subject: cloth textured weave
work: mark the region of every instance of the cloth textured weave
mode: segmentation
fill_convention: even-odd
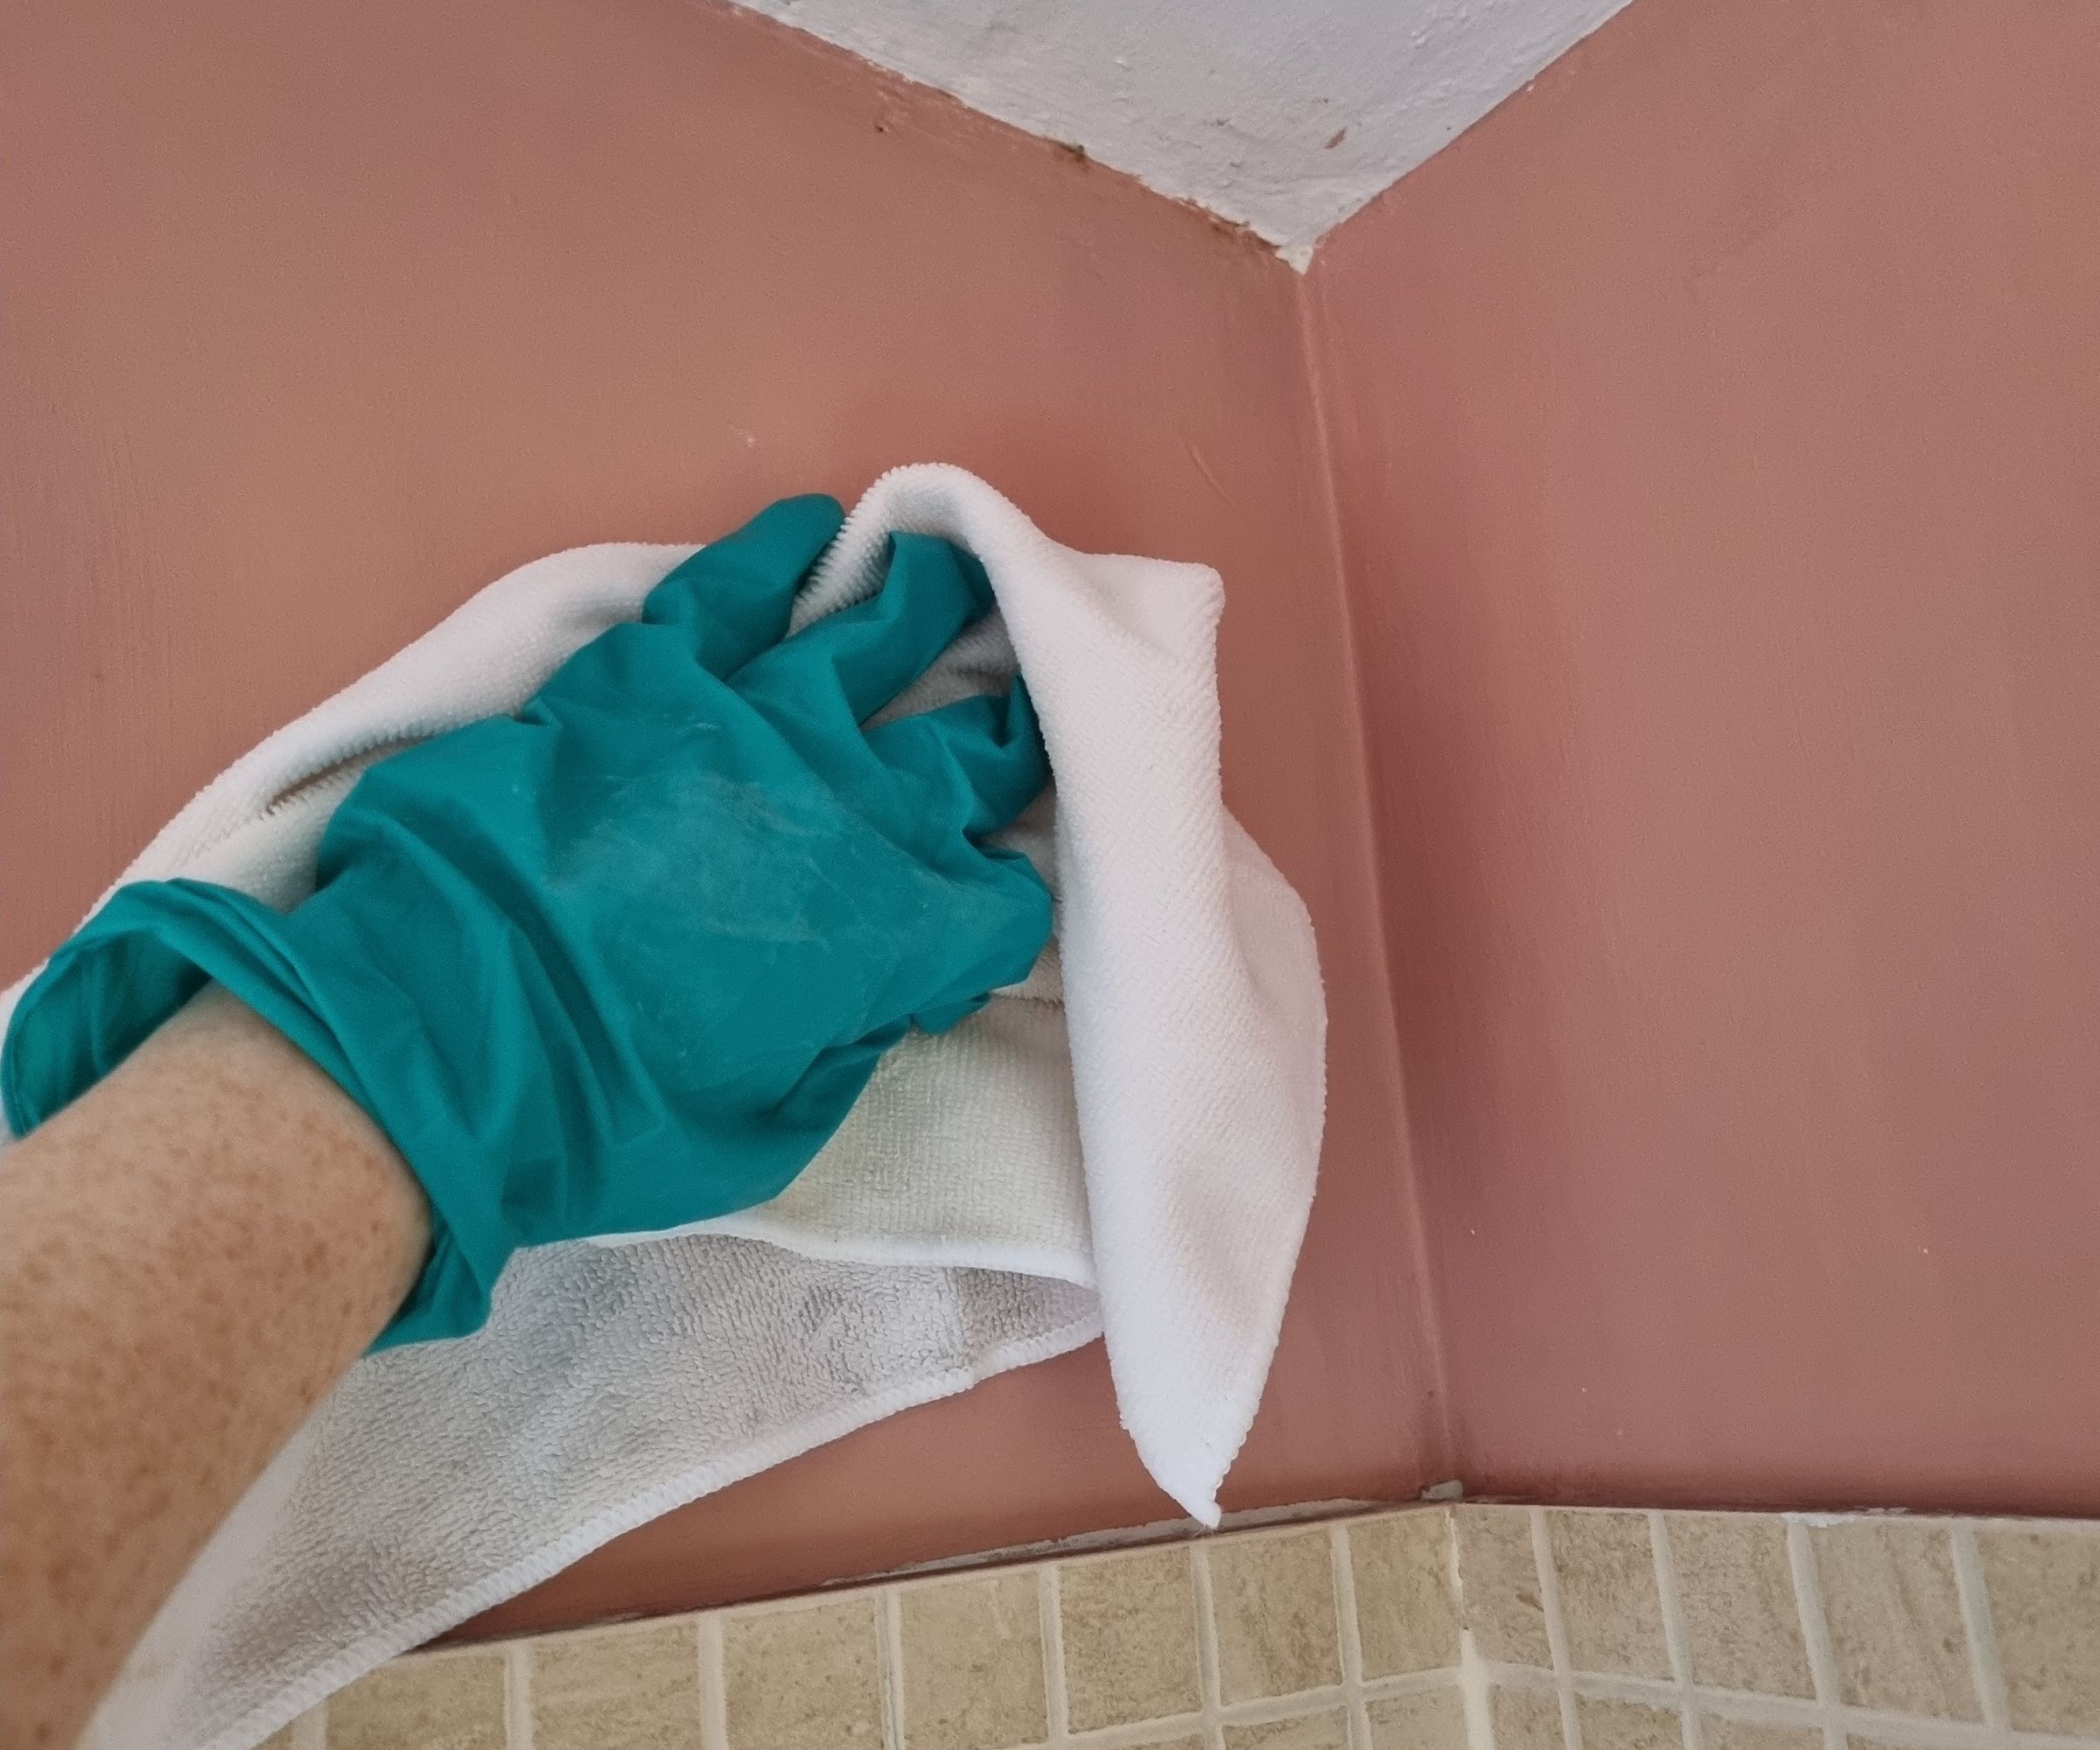
[[[1325,1013],[1311,924],[1297,895],[1222,804],[1214,647],[1223,585],[1208,568],[1062,548],[983,481],[951,466],[900,468],[871,486],[796,604],[798,626],[867,595],[887,536],[900,529],[951,539],[982,561],[999,603],[894,710],[919,710],[1025,672],[1050,754],[1056,792],[1013,830],[1058,897],[1054,943],[1029,978],[944,1034],[906,1040],[886,1061],[838,1134],[783,1199],[684,1234],[522,1251],[499,1281],[489,1325],[463,1341],[393,1349],[362,1361],[257,1482],[163,1609],[96,1718],[92,1744],[244,1750],[360,1672],[544,1578],[637,1523],[887,1414],[1105,1335],[1122,1419],[1154,1478],[1199,1521],[1217,1522],[1216,1491],[1258,1406],[1310,1207],[1323,1121]],[[550,556],[490,585],[424,637],[236,762],[165,827],[122,878],[214,880],[285,906],[310,890],[322,827],[363,766],[378,754],[522,703],[572,651],[622,618],[692,549],[609,544]]]

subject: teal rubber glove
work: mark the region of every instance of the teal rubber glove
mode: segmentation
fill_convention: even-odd
[[[993,598],[975,558],[929,536],[895,536],[884,585],[871,599],[784,637],[794,591],[843,521],[833,500],[788,500],[681,564],[648,596],[640,620],[614,627],[575,654],[516,717],[486,719],[388,759],[367,771],[327,828],[314,896],[284,915],[232,890],[184,879],[125,887],[59,951],[21,1001],[0,1056],[0,1094],[18,1134],[83,1093],[211,978],[223,984],[310,1054],[386,1131],[430,1195],[434,1247],[417,1285],[378,1346],[462,1334],[483,1324],[496,1278],[515,1248],[604,1233],[659,1229],[745,1208],[778,1194],[840,1124],[884,1051],[914,1024],[937,1032],[1027,972],[1049,934],[1050,897],[1024,857],[984,844],[1044,788],[1048,766],[1024,688],[863,730]]]

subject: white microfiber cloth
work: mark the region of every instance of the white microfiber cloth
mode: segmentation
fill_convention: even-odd
[[[1324,1110],[1324,1011],[1310,920],[1288,885],[1222,806],[1214,649],[1222,585],[1208,569],[1063,549],[983,482],[952,466],[900,468],[871,487],[796,604],[796,626],[870,593],[891,531],[945,536],[984,563],[1001,611],[970,632],[896,710],[995,683],[1018,659],[1041,718],[1057,788],[1015,831],[1058,895],[1056,940],[1031,978],[943,1037],[913,1037],[888,1056],[841,1132],[781,1199],[691,1231],[520,1253],[500,1284],[488,1326],[468,1340],[389,1350],[360,1362],[246,1496],[161,1612],[97,1717],[91,1743],[243,1750],[361,1671],[532,1585],[646,1519],[888,1414],[1105,1334],[1124,1424],[1160,1486],[1203,1522],[1258,1405],[1310,1205]],[[551,556],[493,584],[424,638],[238,761],[167,826],[122,878],[214,879],[287,906],[310,891],[320,830],[365,764],[401,746],[522,703],[569,654],[639,605],[687,549],[609,544]]]

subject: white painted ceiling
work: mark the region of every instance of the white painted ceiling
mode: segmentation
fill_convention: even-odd
[[[1030,132],[1083,147],[1090,157],[1252,229],[1302,267],[1319,237],[1458,134],[1626,4],[1626,0],[744,0],[740,2]]]

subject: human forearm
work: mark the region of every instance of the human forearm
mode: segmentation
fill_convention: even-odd
[[[455,1339],[480,1327],[506,1262],[522,1247],[684,1226],[774,1197],[827,1141],[897,1038],[954,1025],[1032,964],[1051,929],[1051,895],[1026,861],[989,843],[1043,790],[1049,764],[1024,686],[886,719],[941,652],[996,606],[983,564],[951,542],[900,533],[886,543],[880,590],[790,634],[795,601],[843,521],[835,500],[788,499],[673,567],[629,620],[577,650],[514,714],[481,718],[374,762],[329,819],[307,900],[284,913],[238,889],[179,876],[120,886],[23,994],[0,1053],[0,1096],[25,1140],[5,1166],[7,1370],[5,1536],[7,1745],[65,1741],[183,1568],[261,1466],[365,1346]],[[242,998],[219,998],[151,1032],[205,979]],[[414,1180],[382,1131],[407,1145]]]
[[[415,1281],[428,1241],[424,1196],[381,1130],[306,1057],[241,1004],[213,988],[170,1022],[116,1072],[0,1159],[0,1570],[7,1606],[0,1649],[7,1747],[69,1744],[152,1614],[249,1482],[387,1321]]]

